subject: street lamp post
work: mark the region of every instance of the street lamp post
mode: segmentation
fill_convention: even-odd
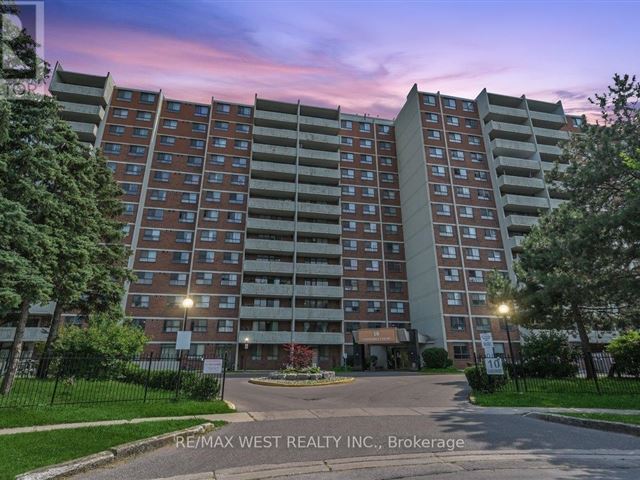
[[[510,332],[510,325],[508,321],[508,316],[510,312],[510,307],[505,303],[501,303],[498,308],[498,311],[503,318],[507,334],[507,337],[512,364],[514,367],[514,371],[516,383],[516,387],[519,392],[519,386],[517,370],[512,342]]]
[[[192,299],[189,297],[185,297],[183,301],[182,300],[182,305],[184,309],[184,317],[183,321],[182,330],[185,331],[187,330],[188,312],[189,309],[193,307],[194,303]]]

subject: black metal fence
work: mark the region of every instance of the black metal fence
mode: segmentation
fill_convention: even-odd
[[[640,372],[628,372],[619,367],[611,355],[599,352],[588,355],[580,354],[570,361],[562,361],[552,356],[530,358],[515,356],[499,355],[500,361],[491,363],[494,357],[475,357],[475,365],[479,367],[477,374],[483,376],[491,391],[518,392],[555,393],[640,394]],[[502,363],[503,375],[488,375],[489,371]]]
[[[55,405],[88,404],[115,402],[144,402],[175,401],[181,399],[203,400],[224,399],[226,372],[226,358],[180,355],[171,358],[155,357],[151,354],[128,359],[108,357],[82,357],[20,358],[18,368],[11,393],[0,395],[0,408]],[[7,372],[8,361],[0,361],[0,381]]]

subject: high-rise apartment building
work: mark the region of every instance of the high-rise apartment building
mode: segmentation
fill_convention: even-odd
[[[375,355],[379,367],[410,367],[421,347],[443,346],[460,366],[482,351],[478,334],[492,331],[498,353],[505,349],[506,328],[486,303],[486,277],[494,269],[511,275],[524,236],[540,214],[562,202],[562,189],[545,181],[544,175],[560,157],[558,143],[579,127],[580,118],[566,115],[561,104],[481,92],[475,100],[419,91],[414,85],[396,119],[388,120],[349,114],[336,109],[258,98],[250,106],[213,98],[206,104],[166,98],[161,91],[143,91],[116,85],[110,75],[102,77],[65,71],[57,64],[49,90],[61,102],[63,116],[83,140],[102,149],[123,192],[123,217],[132,254],[129,265],[137,275],[123,300],[127,314],[135,318],[151,339],[148,349],[162,355],[175,355],[176,332],[183,328],[183,298],[193,298],[186,329],[192,330],[192,354],[230,355],[237,368],[276,368],[286,361],[283,345],[292,341],[312,346],[316,362],[324,368]],[[518,331],[512,330],[512,340],[519,342]]]

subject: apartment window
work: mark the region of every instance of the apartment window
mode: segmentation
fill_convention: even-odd
[[[217,222],[219,218],[219,211],[217,210],[204,210],[203,216],[204,220],[213,222]]]
[[[373,223],[365,223],[364,226],[364,232],[367,233],[376,233],[377,231],[377,224]]]
[[[229,129],[229,124],[228,122],[220,121],[215,121],[214,124],[214,129],[224,131],[228,131]]]
[[[197,116],[208,116],[209,114],[209,106],[197,105],[196,104],[194,114]]]
[[[395,281],[391,281],[387,283],[389,288],[390,293],[403,293],[404,291],[404,283],[402,282]]]
[[[197,204],[197,201],[198,197],[197,193],[182,193],[181,198],[181,203],[186,204]]]
[[[192,123],[192,132],[201,133],[206,133],[207,129],[207,125],[202,123]]]
[[[399,231],[398,225],[388,224],[386,224],[385,227],[385,231],[387,234],[394,235],[398,233]]]
[[[468,177],[468,173],[467,169],[461,168],[454,168],[454,177],[458,179],[467,179]]]
[[[381,150],[388,151],[392,149],[392,144],[389,142],[385,142],[381,141],[380,143],[379,141],[379,149]]]
[[[454,343],[453,348],[454,359],[461,359],[459,360],[471,358],[470,357],[469,350],[469,346],[466,344],[455,344]]]
[[[144,155],[146,151],[146,147],[142,146],[135,145],[131,145],[129,148],[129,155],[134,156],[142,156]]]
[[[225,237],[225,243],[239,244],[241,241],[241,233],[239,232],[226,232]]]
[[[364,215],[375,215],[376,213],[376,206],[374,205],[366,204],[361,207],[363,207],[362,210]]]
[[[464,161],[464,152],[459,150],[450,150],[449,153],[452,160],[459,161]]]
[[[390,307],[390,313],[393,314],[404,314],[405,310],[405,304],[400,302],[391,302]]]
[[[176,233],[176,242],[179,243],[191,243],[193,238],[193,232],[179,231],[177,232]]]
[[[230,296],[224,296],[219,298],[219,308],[222,309],[235,309],[236,307],[236,297]]]
[[[365,122],[360,122],[359,124],[359,128],[360,132],[362,132],[366,133],[371,132],[371,123]]]
[[[456,108],[456,100],[451,98],[443,98],[443,103],[445,108],[454,109]]]
[[[359,301],[355,300],[345,300],[344,303],[344,309],[345,313],[355,313],[359,312]]]
[[[459,118],[455,116],[451,116],[449,115],[447,116],[446,117],[446,121],[447,125],[454,126],[459,126],[460,122],[459,123]]]
[[[455,188],[456,196],[460,198],[469,198],[471,197],[470,190],[468,187],[464,187],[456,186]]]
[[[369,164],[367,165],[373,164],[373,156],[371,155],[363,154],[361,155],[360,156],[360,162],[364,164]]]
[[[199,251],[198,254],[198,261],[201,263],[214,263],[215,259],[215,253],[212,251]]]
[[[193,223],[195,222],[196,214],[195,212],[179,212],[178,217],[178,221],[181,223]]]
[[[471,101],[462,101],[462,105],[463,111],[469,112],[473,112],[475,111],[475,107],[473,102]]]
[[[448,137],[450,142],[453,143],[462,143],[462,135],[458,133],[449,133]]]
[[[343,145],[352,146],[353,144],[353,139],[352,137],[342,136],[341,138],[341,142]]]
[[[387,216],[396,216],[397,214],[397,209],[394,207],[384,207],[384,215]]]
[[[346,270],[351,270],[349,271],[357,270],[358,268],[358,261],[355,259],[344,259],[343,262],[343,268]]]
[[[502,253],[498,250],[490,250],[488,256],[488,260],[494,262],[500,262],[502,258]]]
[[[341,177],[347,179],[354,179],[355,177],[355,170],[351,169],[341,169]]]
[[[229,104],[219,103],[216,106],[216,112],[218,113],[225,114],[229,114],[231,110],[231,106]]]
[[[205,145],[205,141],[204,140],[194,139],[190,139],[190,147],[196,149],[204,149]]]
[[[110,125],[109,128],[109,134],[116,136],[120,136],[124,134],[125,132],[125,128],[124,126],[116,125]]]
[[[483,162],[485,158],[483,153],[471,152],[470,155],[471,161],[475,163],[479,163]]]
[[[367,280],[366,284],[367,288],[367,292],[380,292],[381,290],[381,284],[379,280]]]
[[[438,114],[432,113],[426,113],[426,121],[430,123],[437,123],[439,122],[439,118]]]
[[[116,118],[122,119],[126,119],[128,116],[129,111],[126,109],[119,108],[115,108],[113,111],[113,117]]]
[[[147,295],[133,295],[132,297],[131,306],[137,308],[148,308],[149,306],[150,297]]]
[[[217,325],[217,329],[218,333],[233,333],[233,320],[218,320]]]
[[[367,312],[370,313],[380,313],[381,311],[381,302],[379,301],[368,301],[367,304]]]
[[[485,317],[475,317],[474,320],[475,326],[477,331],[480,332],[490,332],[491,330],[491,323],[489,318]]]
[[[248,150],[249,146],[249,142],[245,140],[235,140],[234,143],[234,147],[235,149],[244,150]]]
[[[196,174],[185,174],[184,177],[184,184],[191,185],[198,185],[200,182],[200,175]]]
[[[136,207],[136,205],[132,203],[124,203],[123,206],[123,215],[133,215],[135,211]]]
[[[213,146],[219,148],[226,148],[227,144],[227,139],[218,137],[214,137],[216,138],[213,138]]]
[[[432,173],[432,175],[440,177],[445,177],[446,175],[446,170],[444,166],[433,166],[431,167]]]
[[[343,186],[342,187],[342,195],[345,196],[355,196],[355,186],[345,185]]]
[[[374,241],[365,241],[364,243],[366,252],[377,252],[378,250],[378,242]]]
[[[491,229],[485,229],[484,232],[484,238],[487,240],[491,240],[493,241],[497,240],[497,230]]]
[[[181,273],[172,273],[174,274],[170,274],[170,278],[169,283],[172,286],[185,286],[187,282],[187,274]]]
[[[210,296],[208,295],[199,295],[195,296],[195,307],[198,308],[209,308],[210,304]]]
[[[240,193],[231,193],[229,197],[229,203],[234,204],[244,204],[244,194]]]
[[[442,246],[441,249],[441,254],[443,259],[455,259],[457,256],[455,247],[449,246]]]
[[[370,171],[361,171],[361,179],[364,181],[373,181],[374,179],[374,172]]]
[[[444,196],[448,195],[448,185],[436,184],[434,186],[434,193],[435,195]]]
[[[343,279],[344,290],[347,291],[357,291],[358,289],[358,282],[357,280],[349,279],[345,279],[344,281]]]
[[[161,233],[160,230],[156,229],[144,229],[143,234],[143,239],[146,241],[159,241]]]
[[[458,282],[460,281],[460,277],[459,270],[455,268],[450,268],[452,269],[445,269],[444,271],[444,275],[445,281],[452,282]]]
[[[429,131],[428,129],[428,138],[434,140],[440,140],[441,138],[441,131],[439,130],[434,130],[430,129]]]
[[[386,200],[395,200],[397,196],[395,191],[391,190],[383,190],[382,193],[382,198]]]
[[[391,132],[391,127],[388,125],[379,125],[378,128],[378,133],[384,135],[390,134]]]
[[[450,216],[451,214],[451,206],[446,204],[437,204],[436,207],[436,214],[442,216]]]
[[[478,189],[477,194],[477,198],[480,200],[490,200],[491,198],[491,194],[489,190],[483,189]]]
[[[230,223],[238,224],[242,223],[243,215],[241,212],[228,212],[227,217],[227,222]]]
[[[127,164],[125,168],[125,173],[126,175],[130,175],[137,176],[141,174],[144,168],[140,165],[131,164]]]
[[[471,270],[468,272],[469,282],[476,283],[483,283],[484,281],[484,272],[480,270]]]
[[[426,94],[423,96],[423,101],[425,105],[431,106],[435,106],[436,104],[436,95]]]
[[[223,263],[226,264],[239,264],[240,254],[236,252],[225,252],[223,256]]]
[[[464,206],[463,207],[459,207],[459,216],[462,218],[473,218],[473,216],[474,216],[472,207],[468,207]]]
[[[160,144],[162,145],[171,146],[175,145],[176,141],[176,137],[171,136],[161,135],[160,138]]]
[[[178,123],[178,121],[176,120],[172,120],[166,119],[164,120],[163,121],[163,127],[169,129],[177,129]]]
[[[444,158],[444,150],[441,148],[433,147],[429,147],[429,156],[435,158]]]
[[[167,164],[171,164],[173,160],[173,155],[168,153],[158,153],[156,157],[157,161],[160,163]]]
[[[247,166],[247,158],[243,157],[233,157],[232,164],[233,167],[238,168],[246,168]]]
[[[354,155],[353,153],[345,152],[341,152],[341,160],[347,162],[353,162],[354,160]]]
[[[458,331],[464,331],[466,328],[466,322],[464,317],[457,316],[454,316],[450,317],[450,326],[451,330]]]
[[[132,183],[121,183],[120,186],[122,189],[124,194],[127,195],[135,195],[139,192],[140,186],[140,185]]]
[[[181,108],[181,103],[173,101],[168,101],[167,104],[167,110],[171,112],[180,112]]]
[[[393,174],[387,173],[382,173],[380,177],[382,183],[392,183],[395,181],[395,177]]]
[[[483,207],[480,211],[481,219],[491,220],[494,219],[494,214],[493,210],[484,208]]]
[[[153,250],[144,250],[140,252],[139,261],[145,263],[152,263],[156,262],[157,256],[157,251]]]
[[[393,158],[384,156],[380,156],[382,157],[379,157],[380,164],[384,166],[393,166],[394,162],[393,163]]]
[[[235,127],[236,132],[240,133],[247,134],[250,132],[250,125],[246,124],[236,124],[236,129]]]
[[[474,177],[476,181],[486,181],[488,180],[488,176],[487,172],[483,171],[475,171],[474,173]]]
[[[197,272],[196,275],[196,284],[199,285],[212,285],[213,278],[213,274],[212,273],[204,272]]]
[[[181,327],[181,320],[165,320],[163,323],[163,333],[174,333],[179,331]],[[161,353],[161,358],[166,358],[175,357],[175,355],[166,355]],[[170,346],[170,350],[173,350],[175,354],[173,346]],[[165,350],[163,347],[163,353]]]
[[[131,101],[133,96],[133,92],[128,90],[119,90],[117,95],[117,99],[119,100],[126,101]]]
[[[466,248],[465,251],[465,258],[468,260],[480,260],[480,250],[477,248]]]
[[[447,295],[447,304],[451,306],[462,306],[463,302],[462,293],[458,292],[449,292],[445,295]]]
[[[368,148],[366,149],[372,148],[373,144],[372,140],[368,139],[361,139],[359,143],[360,147],[363,148]]]
[[[477,120],[473,119],[466,118],[465,121],[465,126],[466,128],[475,129],[479,127],[479,124]]]
[[[140,103],[152,104],[155,103],[156,97],[156,95],[152,93],[146,93],[144,92],[140,94]]]
[[[155,221],[159,221],[163,220],[164,214],[164,210],[160,209],[156,209],[155,208],[151,209],[147,209],[147,213],[146,218],[149,220]]]
[[[144,285],[151,285],[153,282],[153,276],[154,276],[153,272],[149,272],[137,271],[139,272],[135,272],[136,279],[135,283],[137,284]]]
[[[362,187],[361,192],[362,190],[362,195],[363,197],[372,198],[375,196],[375,189],[370,187]]]
[[[152,117],[152,113],[151,112],[143,111],[137,111],[136,115],[136,119],[138,120],[145,121],[151,121]]]
[[[472,239],[476,239],[477,237],[477,231],[475,227],[466,227],[466,226],[462,228],[462,234],[463,238]]]
[[[174,252],[172,256],[172,261],[173,263],[182,264],[188,264],[190,255],[189,252]]]
[[[449,225],[439,225],[438,227],[439,235],[442,237],[453,237],[454,235],[453,230],[453,226]]]
[[[344,232],[356,232],[357,229],[356,222],[352,221],[342,222],[342,227]]]
[[[216,242],[217,240],[217,231],[213,230],[201,230],[201,234],[200,239],[203,242]]]
[[[341,120],[341,128],[343,129],[352,130],[353,126],[353,125],[352,121],[346,120]]]
[[[220,284],[223,286],[237,286],[238,282],[238,275],[236,274],[222,274],[221,277]]]
[[[487,301],[487,297],[486,294],[482,293],[471,293],[470,296],[471,305],[476,306],[482,306],[486,305]]]
[[[471,145],[479,146],[481,144],[481,140],[480,137],[476,136],[469,135],[468,138],[468,143]]]

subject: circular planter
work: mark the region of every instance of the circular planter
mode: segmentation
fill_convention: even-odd
[[[332,378],[326,378],[312,379],[308,378],[302,379],[294,379],[290,378],[284,379],[279,379],[266,377],[254,378],[250,379],[249,383],[263,386],[286,387],[308,387],[325,386],[347,384],[354,382],[356,378],[350,377],[334,377]]]

